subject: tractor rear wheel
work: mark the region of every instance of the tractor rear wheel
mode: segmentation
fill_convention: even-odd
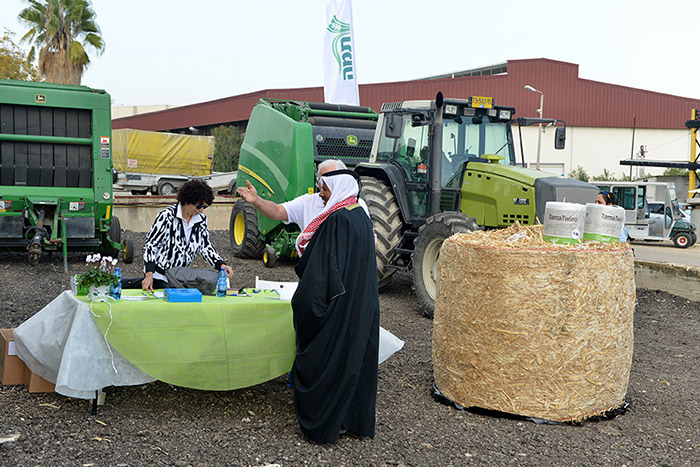
[[[425,224],[420,227],[418,236],[415,241],[414,251],[412,255],[413,273],[413,283],[416,295],[420,308],[425,316],[432,318],[434,314],[434,306],[438,273],[437,264],[442,244],[445,239],[456,233],[472,232],[479,229],[475,219],[458,212],[443,212],[427,218]]]
[[[260,234],[258,228],[258,215],[256,209],[250,204],[239,198],[234,205],[231,213],[229,229],[230,243],[234,256],[241,258],[260,258],[266,245],[260,238]]]
[[[367,203],[376,236],[376,254],[379,288],[384,287],[390,283],[392,276],[397,270],[387,267],[400,240],[403,227],[400,211],[396,198],[389,185],[381,180],[364,176],[361,179],[361,187],[360,198]]]

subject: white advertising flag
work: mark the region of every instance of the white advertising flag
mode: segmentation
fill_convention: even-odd
[[[356,60],[353,36],[352,13],[351,0],[330,0],[326,11],[327,25],[325,36],[324,59],[324,99],[326,103],[359,105],[359,97],[357,81]]]

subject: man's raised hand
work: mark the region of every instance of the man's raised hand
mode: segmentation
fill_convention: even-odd
[[[257,190],[252,185],[249,180],[246,180],[246,187],[238,187],[237,192],[245,201],[252,204],[256,201],[257,197]]]

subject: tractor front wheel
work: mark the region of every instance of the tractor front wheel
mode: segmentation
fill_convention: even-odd
[[[241,258],[260,258],[265,247],[264,243],[260,238],[260,234],[258,228],[258,215],[256,209],[250,204],[239,198],[234,205],[231,213],[229,229],[230,243],[234,256]]]
[[[400,241],[403,227],[403,223],[396,198],[389,185],[381,180],[364,176],[361,179],[361,189],[360,198],[367,203],[376,236],[376,256],[378,276],[378,284],[380,289],[389,284],[396,270],[387,266],[391,260],[395,249]]]
[[[475,219],[458,212],[443,212],[427,218],[425,224],[420,227],[418,236],[415,241],[414,251],[412,255],[413,271],[413,283],[417,300],[422,311],[425,316],[432,318],[434,314],[434,307],[438,274],[437,266],[441,247],[445,239],[456,233],[468,233],[479,229]]]

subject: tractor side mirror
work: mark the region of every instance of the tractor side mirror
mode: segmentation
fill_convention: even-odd
[[[415,113],[417,114],[412,114],[411,119],[411,123],[412,127],[414,127],[423,126],[428,124],[428,122],[425,115],[421,113]]]
[[[403,123],[403,119],[401,115],[393,113],[385,114],[385,136],[388,138],[399,139],[402,135]]]
[[[565,148],[566,135],[566,131],[565,127],[557,127],[555,131],[555,139],[554,143],[555,149],[560,150]]]

